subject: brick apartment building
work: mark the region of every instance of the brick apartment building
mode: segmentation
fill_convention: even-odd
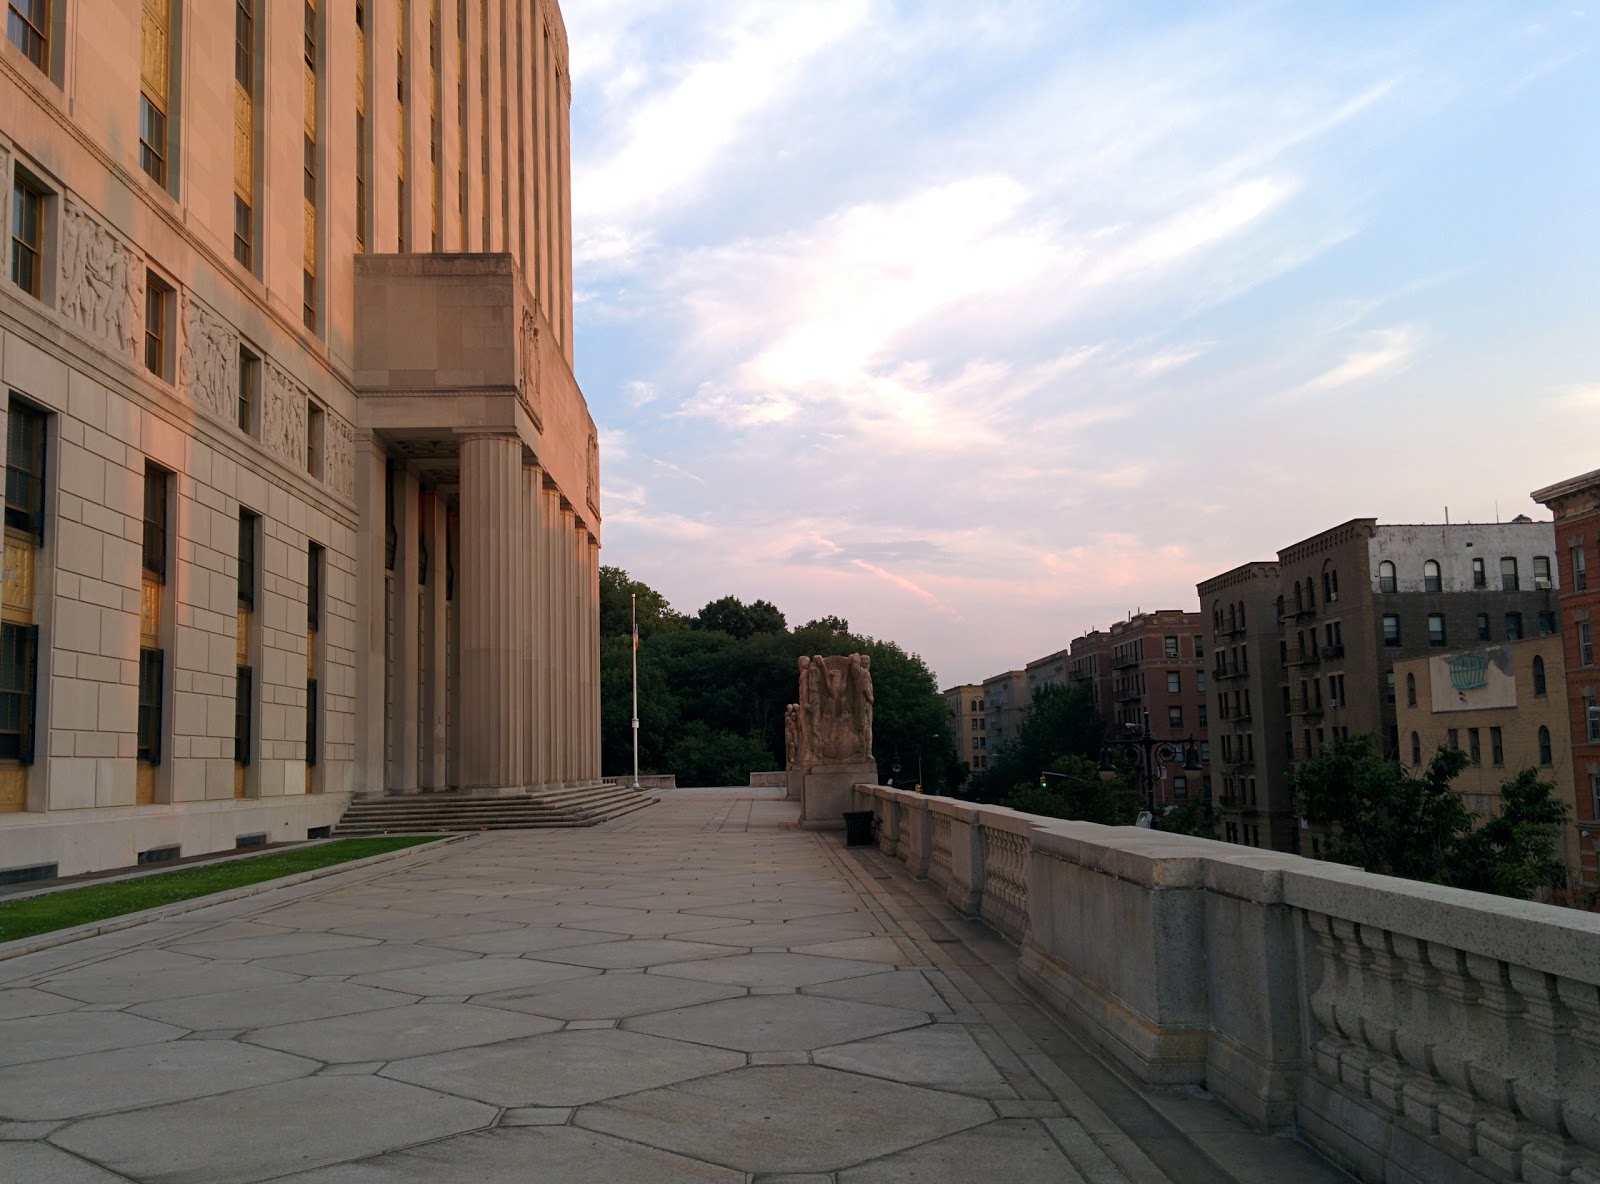
[[[1210,723],[1214,777],[1214,803],[1220,816],[1220,834],[1228,841],[1285,851],[1296,850],[1298,824],[1286,783],[1290,760],[1283,743],[1287,716],[1280,692],[1284,668],[1279,660],[1280,625],[1278,609],[1282,585],[1278,563],[1254,561],[1198,584],[1202,620],[1208,620],[1211,640],[1211,678],[1215,708]]]
[[[1112,625],[1105,635],[1111,670],[1111,710],[1105,713],[1110,733],[1121,736],[1131,726],[1140,728],[1147,713],[1151,732],[1159,738],[1176,741],[1192,738],[1200,745],[1202,772],[1197,777],[1174,766],[1156,781],[1155,796],[1160,801],[1182,800],[1210,785],[1205,646],[1200,613],[1178,610],[1160,610],[1136,615]]]
[[[965,762],[971,775],[977,775],[987,768],[987,736],[983,688],[981,684],[962,684],[943,691],[951,724],[956,762]]]
[[[1239,825],[1225,836],[1252,845],[1299,851],[1300,831],[1281,825],[1291,807],[1286,775],[1296,762],[1318,754],[1329,740],[1367,733],[1377,734],[1390,757],[1402,756],[1396,716],[1394,663],[1472,644],[1513,641],[1556,633],[1560,629],[1553,525],[1521,517],[1505,524],[1380,525],[1372,518],[1354,519],[1288,546],[1278,553],[1278,593],[1273,606],[1276,646],[1252,646],[1252,710],[1260,710],[1260,696],[1275,694],[1282,721],[1274,734],[1250,724],[1256,761],[1269,757],[1265,775],[1256,767],[1257,809],[1266,812],[1265,829],[1244,830],[1250,772],[1224,763],[1235,783],[1230,799],[1239,798],[1238,777],[1246,777],[1243,801],[1224,808],[1224,818]],[[1216,712],[1233,709],[1233,687],[1218,683]],[[1211,612],[1219,599],[1226,615],[1227,598],[1205,595],[1201,603]],[[1202,583],[1202,589],[1255,566],[1250,564]],[[1308,854],[1317,854],[1321,837],[1311,834]]]
[[[1561,589],[1561,611],[1565,619],[1564,646],[1567,715],[1572,751],[1573,790],[1583,881],[1586,887],[1600,886],[1600,757],[1600,671],[1595,664],[1594,633],[1600,620],[1600,586],[1591,585],[1587,572],[1587,554],[1592,549],[1600,555],[1600,469],[1532,492],[1532,499],[1550,508],[1554,515],[1554,547],[1559,566]]]

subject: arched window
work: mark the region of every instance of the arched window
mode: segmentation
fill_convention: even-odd
[[[1532,665],[1532,672],[1534,695],[1543,696],[1547,694],[1546,673],[1545,664],[1542,656],[1535,656]]]
[[[1228,625],[1230,633],[1237,629],[1237,615],[1235,605],[1230,605],[1228,609]]]
[[[1380,562],[1379,569],[1380,593],[1393,593],[1397,591],[1396,567],[1394,563],[1388,560]]]
[[[1418,733],[1414,731],[1410,733],[1411,762],[1413,766],[1420,766],[1421,762],[1421,754],[1420,739]]]
[[[1414,673],[1408,673],[1406,677],[1407,700],[1408,706],[1416,706],[1417,702],[1417,685]]]
[[[1547,726],[1541,725],[1538,730],[1538,738],[1539,758],[1541,766],[1547,767],[1553,765],[1553,758],[1550,732]]]
[[[1424,565],[1424,592],[1438,592],[1442,591],[1441,565],[1435,560],[1427,560]]]
[[[1275,599],[1276,617],[1277,621],[1281,623],[1285,615],[1285,598],[1281,594]]]
[[[1305,608],[1303,592],[1301,582],[1297,580],[1295,587],[1295,601],[1297,614]]]
[[[1214,606],[1214,630],[1219,633],[1222,631],[1223,623],[1222,613],[1220,604]]]
[[[1241,630],[1246,629],[1246,609],[1244,603],[1240,602],[1238,606],[1238,625]]]

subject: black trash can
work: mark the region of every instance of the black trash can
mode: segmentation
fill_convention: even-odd
[[[874,841],[872,832],[874,815],[871,810],[864,811],[847,811],[843,813],[846,832],[846,846],[857,846],[872,845]]]

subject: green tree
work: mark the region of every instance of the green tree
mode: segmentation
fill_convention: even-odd
[[[1102,778],[1096,761],[1081,756],[1066,756],[1057,759],[1053,767],[1036,775],[1035,780],[1015,786],[1006,796],[1005,804],[1014,809],[1050,817],[1094,822],[1109,825],[1132,825],[1143,807],[1142,797],[1125,776]]]
[[[1291,774],[1290,785],[1302,815],[1312,823],[1333,828],[1325,847],[1329,860],[1395,876],[1444,883],[1455,844],[1471,829],[1471,814],[1449,784],[1467,764],[1466,753],[1442,745],[1420,777],[1383,756],[1376,735],[1363,735],[1331,742],[1320,755],[1304,762]]]
[[[638,625],[641,638],[647,638],[661,632],[675,631],[683,627],[684,618],[672,609],[663,595],[642,582],[631,579],[626,571],[618,567],[602,566],[599,573],[600,611],[600,630],[602,637],[630,636],[632,631],[633,596],[637,596]]]
[[[1559,839],[1571,811],[1567,804],[1552,797],[1555,784],[1541,779],[1536,770],[1528,767],[1503,783],[1500,790],[1501,805],[1498,813],[1462,839],[1454,858],[1450,882],[1456,886],[1521,899],[1531,899],[1539,889],[1564,884],[1567,871],[1557,855]]]
[[[693,618],[691,629],[658,593],[616,569],[605,569],[602,585],[602,735],[604,767],[610,776],[632,769],[630,638],[627,614],[630,595],[639,597],[641,643],[638,651],[641,772],[674,772],[682,785],[743,782],[749,771],[784,767],[784,707],[796,698],[800,655],[870,654],[875,694],[874,753],[882,780],[898,755],[906,777],[915,775],[920,746],[926,788],[938,793],[955,767],[948,719],[934,676],[922,660],[894,643],[853,634],[843,618],[824,617],[791,631],[778,607],[762,599],[746,605],[731,595],[712,601]]]
[[[1501,784],[1499,811],[1475,828],[1472,814],[1450,784],[1468,764],[1467,754],[1442,745],[1420,777],[1381,755],[1376,736],[1362,736],[1332,743],[1322,754],[1303,763],[1290,778],[1301,813],[1312,823],[1331,827],[1326,858],[1372,871],[1525,899],[1563,882],[1566,872],[1555,850],[1569,807],[1552,797],[1554,784],[1541,780],[1536,770],[1526,769]]]
[[[1015,790],[1036,783],[1040,770],[1059,769],[1068,757],[1096,758],[1104,739],[1104,722],[1094,706],[1090,689],[1082,685],[1047,685],[1038,687],[1015,735],[990,752],[988,767],[973,780],[973,794],[979,801],[997,801]]]

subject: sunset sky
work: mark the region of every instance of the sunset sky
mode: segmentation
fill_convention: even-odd
[[[1600,466],[1600,38],[1584,3],[1156,3],[972,0],[570,0],[563,7],[572,49],[577,373],[601,432],[606,563],[625,568],[689,612],[723,593],[774,601],[795,625],[828,612],[923,655],[945,687],[1016,667],[1141,608],[1196,607],[1195,582],[1356,516],[1403,522],[1546,516],[1527,491]]]

